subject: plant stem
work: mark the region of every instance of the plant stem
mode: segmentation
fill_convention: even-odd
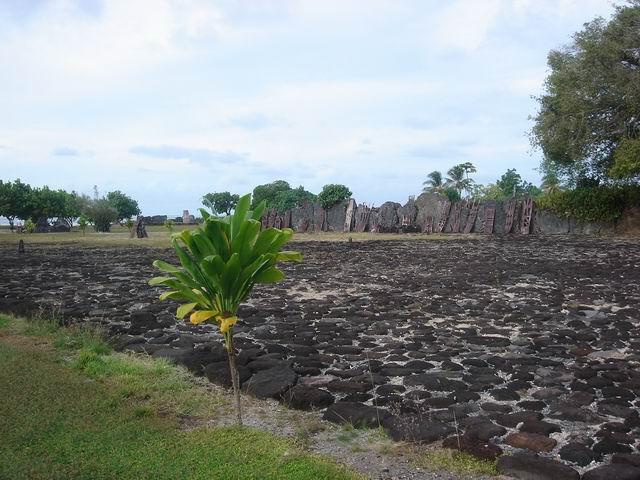
[[[226,335],[226,342],[230,372],[231,376],[234,394],[237,419],[237,423],[239,426],[243,426],[242,415],[239,386],[239,382],[238,373],[236,365],[235,353],[233,345],[233,340],[232,333],[230,330]]]

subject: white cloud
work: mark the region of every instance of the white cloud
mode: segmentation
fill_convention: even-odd
[[[502,0],[456,0],[450,3],[435,19],[436,26],[432,37],[442,49],[450,48],[457,49],[470,53],[478,49],[486,39],[490,31],[495,25],[501,10]]]
[[[119,188],[139,197],[146,213],[181,211],[183,207],[195,209],[203,192],[219,189],[244,191],[278,176],[316,191],[326,182],[349,184],[359,201],[403,200],[420,189],[423,175],[436,168],[446,170],[456,160],[476,162],[481,175],[492,181],[511,166],[523,173],[537,164],[538,158],[529,158],[525,132],[530,126],[526,118],[536,108],[528,96],[540,92],[548,49],[565,43],[584,22],[612,10],[606,0],[352,0],[273,0],[239,2],[214,0],[104,0],[102,7],[89,12],[73,0],[35,2],[26,15],[0,15],[0,59],[7,73],[0,77],[0,135],[2,176],[19,177],[31,183],[89,191],[95,182],[104,190]],[[77,155],[54,155],[71,145]]]

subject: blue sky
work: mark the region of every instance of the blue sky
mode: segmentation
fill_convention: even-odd
[[[409,195],[418,194],[427,173],[469,160],[478,167],[477,182],[493,182],[508,168],[516,167],[524,178],[537,183],[540,152],[532,152],[526,135],[537,106],[530,96],[539,94],[545,77],[547,52],[570,41],[571,34],[597,15],[609,17],[614,5],[607,0],[99,0],[1,0],[0,5],[0,159],[0,178],[90,193],[96,183],[101,192],[119,189],[137,198],[145,214],[176,214],[199,207],[202,194],[213,191],[249,192],[257,184],[283,179],[317,193],[325,183],[345,183],[358,201],[379,204],[388,199],[404,203]]]

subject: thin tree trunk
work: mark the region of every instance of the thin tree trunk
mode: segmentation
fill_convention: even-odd
[[[229,332],[227,342],[227,347],[228,359],[234,394],[237,419],[237,425],[243,426],[240,396],[239,385],[238,371],[237,371],[235,355],[233,344],[233,338],[231,332]]]

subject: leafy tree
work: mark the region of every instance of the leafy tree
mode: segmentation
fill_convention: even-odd
[[[638,179],[640,176],[640,138],[630,139],[632,138],[624,138],[613,154],[614,161],[609,173],[612,178],[619,180]]]
[[[255,284],[279,282],[284,278],[284,273],[277,268],[277,263],[284,261],[301,261],[302,257],[298,252],[282,252],[281,248],[293,237],[293,230],[271,228],[261,231],[260,220],[266,204],[262,201],[254,211],[249,211],[252,195],[245,195],[239,200],[233,215],[218,219],[201,210],[205,225],[173,235],[172,244],[178,255],[182,267],[175,266],[159,260],[154,261],[154,267],[171,275],[151,279],[149,285],[165,285],[169,290],[160,296],[161,301],[168,298],[181,302],[176,314],[179,320],[190,314],[190,323],[197,324],[208,322],[217,323],[223,335],[227,349],[230,372],[233,386],[238,424],[243,424],[239,392],[239,384],[233,342],[233,327],[238,321],[237,313],[240,305],[249,295]]]
[[[88,213],[90,220],[94,224],[94,229],[98,232],[109,232],[112,224],[118,219],[118,212],[106,198],[99,198],[93,200],[89,208]]]
[[[542,194],[542,190],[538,187],[522,179],[515,169],[509,169],[496,181],[494,190],[491,194],[491,199],[500,200],[513,196],[518,196],[527,195],[534,198]]]
[[[117,219],[119,222],[128,219],[141,213],[137,201],[118,190],[106,194],[106,199],[117,212]]]
[[[441,171],[433,171],[427,175],[427,180],[423,184],[423,191],[427,193],[436,193],[440,194],[444,192],[445,188],[444,180]]]
[[[106,199],[117,212],[117,219],[119,222],[141,214],[137,201],[118,190],[106,194]]]
[[[0,182],[0,215],[7,218],[9,222],[11,231],[13,230],[15,219],[18,218],[25,220],[30,217],[29,208],[32,188],[27,184],[22,183],[19,178],[14,181],[5,183]]]
[[[328,184],[323,187],[322,191],[318,194],[317,199],[323,208],[327,209],[344,200],[350,198],[352,193],[346,185],[338,184]]]
[[[539,110],[534,118],[535,124],[530,134],[532,144],[542,150],[544,157],[542,167],[545,172],[550,168],[569,181],[571,186],[584,186],[583,178],[602,182],[611,179],[637,179],[640,174],[639,148],[640,127],[640,1],[633,0],[624,6],[618,6],[610,21],[598,18],[586,24],[583,30],[574,34],[570,45],[550,52],[548,56],[550,71],[545,83],[545,92],[538,98]]]
[[[277,192],[273,206],[279,213],[283,213],[288,210],[301,206],[306,202],[314,202],[316,199],[316,195],[305,190],[303,186],[300,186],[295,189],[284,190]]]
[[[277,180],[271,183],[256,186],[253,191],[253,202],[252,207],[254,208],[262,202],[264,201],[267,209],[275,208],[277,194],[280,192],[292,190],[288,182],[281,180]]]
[[[222,214],[229,215],[239,201],[239,195],[226,191],[224,192],[220,192],[208,193],[202,197],[202,201],[204,205],[211,209],[214,214]]]
[[[26,208],[31,219],[36,222],[41,219],[46,219],[59,218],[64,219],[77,216],[73,208],[72,195],[63,190],[53,190],[46,186],[44,187],[32,189],[28,198]]]
[[[496,181],[496,185],[502,193],[502,197],[504,198],[517,195],[522,193],[523,189],[522,187],[523,181],[521,177],[517,172],[516,169],[508,169],[501,177],[501,178]]]

